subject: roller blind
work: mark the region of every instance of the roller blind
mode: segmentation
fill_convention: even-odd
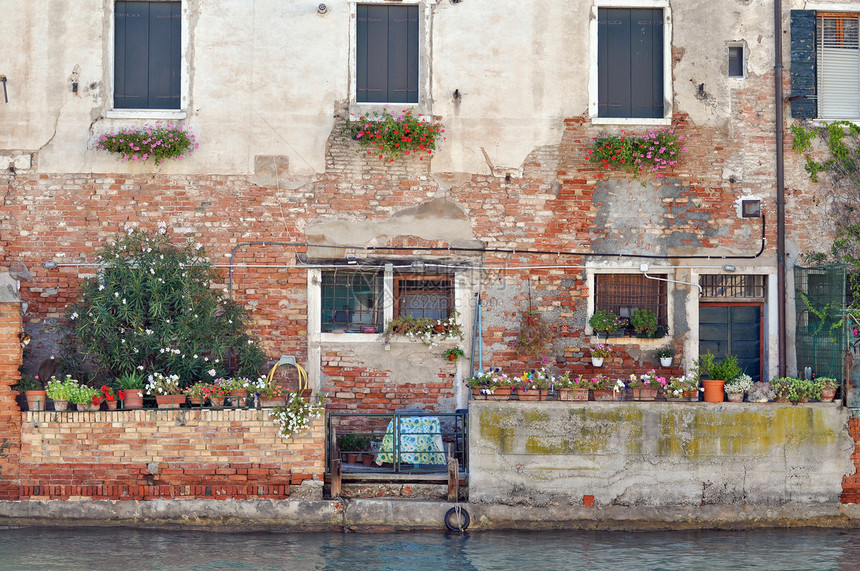
[[[856,118],[860,115],[860,45],[858,45],[858,17],[831,17],[818,17],[817,28],[818,47],[817,52],[819,111],[819,118],[832,119]]]

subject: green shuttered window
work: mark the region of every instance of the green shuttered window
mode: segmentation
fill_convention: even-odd
[[[115,34],[114,109],[180,109],[181,74],[181,2],[138,2],[116,1],[115,6]]]
[[[663,72],[664,46],[663,9],[641,9],[599,8],[598,13],[598,116],[610,118],[664,118],[664,76]]]
[[[418,87],[419,45],[418,6],[357,5],[356,53],[356,100],[360,103],[418,103]]]

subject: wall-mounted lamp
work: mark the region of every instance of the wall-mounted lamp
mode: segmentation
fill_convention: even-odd
[[[48,260],[42,263],[43,267],[44,268],[50,270],[56,269],[58,266],[57,262],[56,262],[52,260]]]
[[[8,98],[6,89],[6,85],[7,79],[5,75],[0,75],[0,80],[3,84],[4,98],[5,102],[8,103]]]
[[[722,269],[727,272],[735,272],[737,267],[731,264],[726,264],[722,266]]]
[[[351,265],[357,264],[357,260],[355,256],[347,256],[346,258],[347,264],[353,264]]]
[[[759,218],[762,216],[761,211],[761,201],[758,199],[742,199],[741,204],[741,216],[744,218]]]

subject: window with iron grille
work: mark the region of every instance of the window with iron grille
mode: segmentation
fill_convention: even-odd
[[[433,276],[421,275],[398,274],[394,276],[394,296],[395,300],[394,317],[410,316],[414,318],[428,318],[436,320],[443,320],[448,318],[454,305],[453,295],[454,291],[453,280],[452,276],[437,275]]]
[[[326,332],[338,331],[361,332],[375,332],[381,330],[383,318],[382,304],[383,284],[383,272],[347,271],[338,270],[322,272],[321,285],[321,331]]]
[[[658,326],[668,327],[666,282],[647,278],[640,274],[595,274],[594,279],[595,288],[594,301],[595,310],[601,309],[611,311],[622,318],[629,319],[636,310],[651,310],[657,317]],[[666,275],[655,275],[665,279]]]
[[[741,275],[709,274],[700,276],[700,284],[702,288],[701,300],[705,301],[715,299],[724,300],[765,301],[765,275]]]

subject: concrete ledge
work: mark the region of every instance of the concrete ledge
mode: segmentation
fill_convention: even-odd
[[[14,526],[122,526],[155,528],[170,527],[217,530],[223,529],[304,531],[325,530],[352,531],[390,531],[412,529],[444,529],[444,515],[455,504],[420,500],[362,499],[321,501],[227,500],[77,501],[0,501],[0,528]],[[799,504],[774,507],[746,507],[739,509],[721,506],[674,507],[609,506],[603,507],[563,506],[532,507],[462,503],[461,507],[470,513],[471,520],[470,531],[513,529],[656,530],[667,529],[740,529],[764,527],[817,527],[850,528],[860,526],[860,505],[823,504],[819,505]]]

